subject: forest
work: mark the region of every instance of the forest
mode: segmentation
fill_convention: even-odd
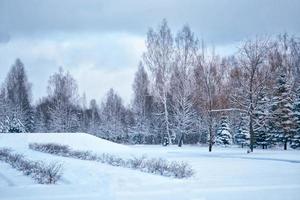
[[[199,39],[189,26],[185,25],[176,33],[172,32],[165,19],[156,27],[148,30],[145,40],[146,49],[141,58],[132,84],[133,94],[132,99],[129,105],[125,105],[122,99],[114,89],[110,89],[101,101],[93,99],[88,103],[85,96],[78,93],[78,84],[71,74],[62,67],[55,73],[49,77],[46,95],[33,104],[32,85],[26,74],[26,63],[22,62],[21,57],[16,59],[1,86],[0,93],[0,133],[18,133],[35,132],[39,133],[56,132],[84,132],[119,143],[134,144],[154,144],[171,145],[198,144],[207,145],[210,152],[214,145],[230,146],[235,145],[252,150],[256,148],[263,149],[277,147],[285,150],[289,148],[300,148],[300,38],[286,33],[273,36],[259,36],[240,42],[236,53],[230,56],[216,55],[214,48],[208,48],[203,40]],[[101,83],[95,83],[95,87]]]

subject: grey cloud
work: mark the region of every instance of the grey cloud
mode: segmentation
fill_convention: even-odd
[[[22,1],[12,0],[0,0],[0,32],[6,32],[13,35],[22,35],[43,34],[55,31],[70,32],[78,31],[127,32],[134,34],[146,35],[145,34],[149,26],[155,26],[160,22],[162,18],[167,18],[172,28],[177,29],[186,23],[190,24],[192,28],[199,36],[210,42],[221,43],[229,43],[240,40],[247,37],[259,34],[277,34],[285,31],[294,34],[300,34],[300,1],[296,0],[187,0],[183,1],[179,0],[132,0],[124,1],[112,0],[108,1],[94,0],[53,0],[49,1],[31,0]]]

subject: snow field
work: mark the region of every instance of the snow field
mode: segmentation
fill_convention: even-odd
[[[63,163],[64,173],[60,182],[56,185],[39,185],[1,161],[0,166],[0,200],[26,199],[30,200],[59,199],[91,200],[96,199],[154,199],[191,200],[206,199],[210,200],[219,199],[273,199],[298,200],[300,193],[300,152],[291,150],[286,151],[272,150],[257,150],[253,153],[247,154],[246,149],[214,147],[213,152],[208,154],[206,147],[192,146],[184,146],[180,148],[173,146],[166,147],[150,145],[127,146],[117,144],[82,133],[76,134],[39,134],[0,134],[0,147],[10,147],[15,151],[23,154],[30,159],[48,162],[58,161]],[[130,169],[115,167],[95,162],[57,156],[34,151],[28,149],[28,143],[46,143],[50,142],[67,145],[76,150],[88,150],[99,153],[110,152],[124,157],[146,155],[150,157],[161,157],[169,160],[184,161],[188,162],[196,172],[194,177],[181,180],[149,174]]]

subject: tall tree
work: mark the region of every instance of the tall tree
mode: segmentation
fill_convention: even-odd
[[[215,142],[215,133],[214,129],[215,121],[214,117],[213,110],[218,108],[218,101],[220,92],[219,88],[222,87],[222,75],[223,75],[221,67],[218,56],[214,55],[214,50],[211,55],[206,55],[206,50],[202,44],[202,50],[197,57],[197,62],[194,70],[195,88],[195,92],[194,94],[197,101],[198,109],[199,109],[203,119],[205,119],[205,123],[207,127],[207,131],[209,135],[208,139],[209,147],[209,151],[210,153]]]
[[[295,131],[294,135],[292,139],[291,147],[295,149],[298,148],[300,148],[300,85],[299,85],[296,91],[296,98],[295,98],[293,106],[293,110],[295,118]]]
[[[33,120],[34,116],[33,109],[31,105],[31,85],[28,80],[25,70],[24,64],[22,63],[20,59],[16,59],[15,64],[11,68],[6,78],[5,87],[5,93],[7,101],[11,110],[10,118],[13,119],[14,117],[18,121],[25,126],[25,132],[32,132],[34,128],[34,124]]]
[[[101,110],[102,126],[102,134],[101,136],[114,141],[119,142],[125,142],[127,136],[127,132],[124,131],[125,116],[126,110],[123,104],[123,102],[120,96],[111,88],[108,92],[106,96],[106,98],[104,102],[102,102]]]
[[[166,135],[169,143],[172,144],[172,138],[173,136],[170,131],[170,119],[168,108],[169,101],[168,96],[170,81],[171,69],[173,64],[174,56],[174,52],[173,37],[170,28],[169,28],[166,20],[164,19],[162,23],[155,32],[151,27],[147,34],[146,47],[146,51],[143,56],[144,64],[150,69],[153,80],[154,78],[154,83],[156,90],[156,96],[158,100],[162,103],[163,107],[162,111],[164,118],[164,122]]]
[[[247,113],[249,120],[250,147],[251,152],[253,152],[254,144],[255,140],[254,139],[254,114],[257,109],[257,103],[259,100],[266,87],[266,85],[270,77],[270,69],[266,62],[267,62],[267,58],[270,47],[269,41],[265,39],[256,38],[255,40],[250,40],[245,42],[240,49],[239,54],[239,68],[235,69],[238,75],[237,78],[239,83],[237,88],[235,88],[236,94],[232,97],[233,101],[243,112]]]
[[[274,96],[272,100],[271,117],[271,121],[273,126],[271,130],[272,130],[273,137],[277,143],[283,143],[285,151],[287,148],[288,143],[291,142],[294,132],[294,116],[292,104],[291,93],[291,89],[289,83],[287,82],[287,78],[285,72],[281,70],[278,78]]]
[[[149,83],[150,83],[147,72],[146,72],[142,63],[140,63],[138,69],[139,70],[135,73],[135,77],[133,85],[134,97],[132,105],[132,108],[135,115],[136,127],[136,134],[138,134],[134,137],[139,140],[138,143],[143,143],[143,138],[145,134],[149,133],[149,128],[150,123],[149,119],[150,115],[149,104],[150,93],[149,92]]]
[[[48,85],[48,98],[51,102],[51,106],[49,107],[50,119],[50,130],[54,132],[74,132],[78,130],[78,112],[77,108],[79,95],[78,94],[77,84],[73,77],[67,72],[65,73],[61,67],[58,73],[56,73],[50,77]]]
[[[196,63],[196,58],[198,47],[198,41],[188,26],[186,24],[182,29],[177,35],[175,39],[175,56],[174,67],[172,71],[172,74],[170,86],[172,98],[173,106],[173,113],[175,121],[175,129],[178,134],[178,146],[181,146],[183,143],[184,135],[195,132],[195,125],[197,120],[196,115],[194,102],[192,84],[193,86],[193,69]]]

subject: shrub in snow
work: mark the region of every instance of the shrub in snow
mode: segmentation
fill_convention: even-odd
[[[195,173],[192,169],[187,163],[181,162],[168,162],[167,160],[160,158],[156,158],[148,159],[144,156],[140,157],[135,157],[125,160],[120,157],[106,153],[100,155],[94,154],[88,151],[75,151],[65,145],[51,144],[40,144],[34,143],[29,145],[29,148],[38,151],[67,157],[71,157],[84,160],[93,160],[99,162],[108,164],[114,166],[130,168],[139,170],[145,172],[149,173],[158,174],[164,176],[179,178],[185,178],[190,177]]]
[[[0,150],[0,160],[5,162],[9,164],[14,168],[20,171],[22,171],[23,174],[27,176],[31,176],[34,180],[40,184],[54,184],[61,178],[62,170],[62,165],[58,163],[53,163],[47,164],[43,162],[39,161],[33,161],[25,159],[25,158],[22,154],[12,153],[12,150],[7,148],[3,148],[1,149]]]
[[[143,157],[134,157],[130,159],[127,161],[127,165],[129,168],[138,169],[143,169],[145,165],[146,161],[146,156],[141,156]]]

